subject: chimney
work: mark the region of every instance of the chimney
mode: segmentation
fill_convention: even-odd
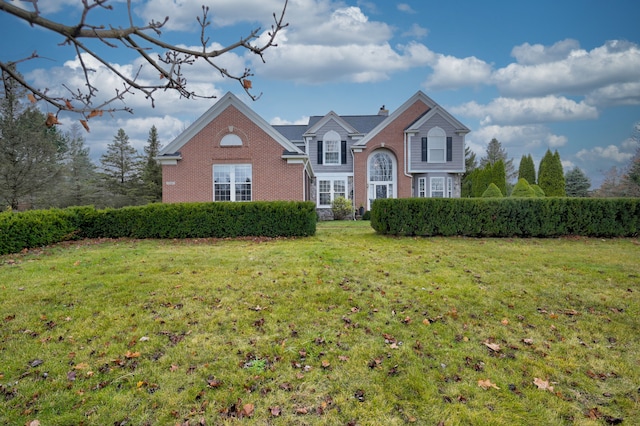
[[[382,105],[382,106],[378,112],[378,115],[384,116],[388,116],[389,114],[389,110],[385,109],[385,105]]]

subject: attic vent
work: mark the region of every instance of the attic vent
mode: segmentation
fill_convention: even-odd
[[[378,115],[384,116],[388,116],[389,114],[389,110],[385,109],[385,105],[382,105],[382,106],[378,112]]]

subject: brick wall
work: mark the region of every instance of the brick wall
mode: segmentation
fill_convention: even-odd
[[[281,158],[284,148],[242,113],[234,107],[230,106],[205,127],[180,149],[182,159],[175,165],[163,165],[163,202],[169,203],[182,202],[204,202],[213,200],[213,175],[212,168],[214,164],[252,164],[253,185],[251,198],[255,201],[280,200],[304,200],[303,164],[289,164]],[[239,136],[243,142],[243,146],[220,146],[220,140],[230,132]]]
[[[362,152],[354,154],[355,158],[354,168],[355,172],[355,204],[357,208],[359,205],[368,206],[368,201],[367,162],[370,155],[377,149],[386,149],[393,153],[396,159],[397,168],[396,172],[397,182],[396,194],[398,198],[407,198],[412,196],[412,179],[404,174],[405,167],[404,160],[404,129],[406,128],[430,108],[421,101],[417,101],[368,142],[366,147]]]

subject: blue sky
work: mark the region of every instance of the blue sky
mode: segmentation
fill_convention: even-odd
[[[264,94],[256,103],[249,100],[235,82],[223,80],[201,65],[190,71],[191,81],[204,91],[218,96],[232,90],[271,124],[304,122],[309,115],[323,115],[332,110],[339,114],[375,114],[382,104],[392,111],[420,89],[471,128],[467,143],[481,158],[490,139],[497,138],[517,165],[523,154],[532,154],[537,165],[546,149],[558,150],[566,168],[578,166],[590,176],[594,187],[599,186],[607,169],[626,166],[638,147],[638,141],[632,139],[635,124],[640,122],[640,4],[637,0],[487,1],[376,0],[346,1],[320,0],[290,0],[285,20],[291,25],[278,38],[278,47],[267,50],[264,65],[256,56],[237,51],[220,58],[221,64],[232,70],[254,69],[253,90]],[[199,34],[194,23],[204,1],[213,13],[212,41],[226,45],[257,26],[268,29],[273,21],[272,13],[281,10],[284,0],[133,0],[138,23],[171,16],[161,38],[190,46],[198,46]],[[179,100],[172,93],[158,96],[155,109],[139,95],[127,99],[127,105],[135,109],[134,115],[119,113],[90,122],[91,132],[84,135],[95,159],[99,156],[121,126],[141,152],[151,125],[158,127],[162,143],[167,144],[211,105],[212,100]],[[3,61],[22,59],[35,50],[48,58],[21,64],[20,69],[29,81],[54,93],[65,93],[60,84],[81,82],[74,50],[59,46],[61,39],[0,13],[0,27],[4,38],[0,56]],[[43,15],[70,23],[78,22],[80,0],[39,1]],[[135,70],[136,58],[122,48],[102,48],[110,62],[119,64],[126,73]],[[124,1],[113,0],[114,13],[91,13],[92,22],[125,22]],[[106,97],[114,89],[116,80],[98,70],[101,92]],[[63,131],[78,118],[62,114]]]

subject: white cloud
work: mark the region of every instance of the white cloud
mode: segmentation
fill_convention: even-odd
[[[308,124],[309,120],[309,116],[304,116],[296,120],[292,121],[287,120],[282,118],[278,116],[277,116],[270,120],[270,124],[273,125],[304,125]]]
[[[397,9],[402,12],[410,14],[414,14],[417,12],[408,4],[404,3],[400,3],[397,5]]]
[[[554,149],[565,145],[568,141],[566,136],[553,134],[546,126],[537,125],[504,126],[492,125],[487,126],[483,126],[469,134],[468,139],[485,148],[487,143],[494,138],[501,142],[505,147],[522,154],[528,153],[540,148],[550,148]]]
[[[331,81],[356,82],[373,82],[389,79],[393,72],[409,69],[420,64],[424,65],[428,59],[424,54],[430,52],[425,47],[414,43],[403,46],[398,46],[398,50],[394,50],[389,44],[351,44],[339,46],[291,44],[283,36],[283,41],[279,42],[279,48],[270,50],[265,53],[266,64],[258,63],[254,57],[256,74],[279,80],[289,80],[301,83],[314,84],[319,84]]]
[[[633,154],[621,151],[619,147],[615,145],[610,145],[606,147],[595,147],[591,149],[581,149],[576,155],[576,157],[585,162],[593,162],[602,159],[615,161],[617,163],[627,163],[633,156]]]
[[[427,36],[429,32],[428,29],[422,27],[418,24],[415,23],[411,25],[411,26],[408,30],[402,33],[403,38],[404,37],[410,37],[418,39],[421,39]]]
[[[433,55],[434,59],[430,64],[433,69],[433,74],[430,75],[424,85],[428,89],[436,90],[441,89],[453,89],[465,86],[474,86],[488,83],[491,76],[491,65],[475,57],[459,58],[439,54]]]
[[[546,97],[518,99],[499,97],[484,106],[473,101],[460,106],[451,108],[451,113],[473,117],[480,119],[484,125],[493,124],[526,124],[563,121],[594,119],[598,117],[598,112],[595,107],[587,105],[583,102],[577,102],[563,97],[545,96]]]
[[[512,56],[516,58],[517,62],[523,65],[532,65],[559,61],[564,59],[574,50],[580,49],[578,41],[571,39],[566,39],[558,42],[551,46],[544,46],[540,44],[531,45],[530,43],[525,43],[512,49]]]
[[[588,93],[613,84],[634,83],[640,82],[640,49],[637,44],[621,41],[610,41],[590,51],[578,49],[573,41],[565,41],[548,48],[544,47],[524,45],[516,48],[514,54],[521,63],[514,63],[496,71],[493,76],[493,80],[502,94],[509,96],[542,96],[550,94],[575,94],[584,95]]]
[[[228,26],[241,22],[248,22],[269,24],[273,22],[273,13],[279,15],[282,10],[283,2],[278,0],[263,0],[259,2],[252,0],[217,0],[211,4],[208,17],[216,27]],[[202,0],[148,0],[135,8],[135,12],[144,19],[145,23],[152,20],[163,21],[166,15],[171,17],[163,29],[177,31],[190,31],[199,30],[196,18],[202,16]],[[296,0],[289,3],[300,3]]]
[[[628,105],[640,105],[640,81],[635,82],[621,83],[616,83],[603,87],[597,89],[589,93],[584,101],[591,105],[607,106]]]

